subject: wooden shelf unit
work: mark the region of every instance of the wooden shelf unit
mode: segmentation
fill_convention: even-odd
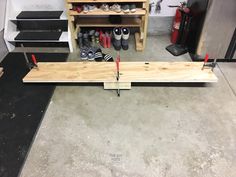
[[[147,32],[148,19],[149,7],[149,0],[116,0],[112,1],[106,0],[66,0],[67,10],[69,29],[71,35],[70,39],[73,47],[73,51],[77,49],[77,44],[76,40],[77,38],[77,34],[81,27],[138,27],[140,31],[133,36],[135,36],[136,50],[138,51],[142,51],[145,49]],[[73,6],[80,4],[89,3],[99,4],[104,3],[125,3],[123,2],[132,3],[138,3],[138,7],[135,13],[126,13],[122,12],[118,13],[113,11],[106,12],[100,9],[96,9],[87,13],[83,13],[83,11],[79,13],[73,10]],[[121,24],[113,24],[109,22],[108,17],[110,15],[122,15],[122,20]],[[95,18],[98,16],[100,18]]]

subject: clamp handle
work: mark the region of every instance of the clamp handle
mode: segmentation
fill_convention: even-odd
[[[209,54],[207,53],[204,60],[204,64],[208,62],[209,58]]]
[[[37,67],[37,62],[36,58],[34,54],[32,54],[31,57],[34,65]]]

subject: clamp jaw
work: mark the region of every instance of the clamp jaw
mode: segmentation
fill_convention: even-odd
[[[205,67],[210,67],[212,71],[213,71],[216,66],[217,62],[217,59],[214,59],[214,62],[210,63],[207,63],[209,59],[209,55],[207,53],[204,60],[204,63],[202,69],[203,71]]]

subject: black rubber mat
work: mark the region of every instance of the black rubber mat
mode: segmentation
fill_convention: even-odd
[[[15,18],[20,19],[60,19],[60,17],[63,12],[64,11],[23,11]]]
[[[55,85],[51,84],[37,84],[37,86],[32,84],[23,84],[22,79],[28,71],[25,61],[22,53],[9,53],[0,65],[4,67],[4,75],[0,79],[0,177],[16,177],[18,174],[23,164],[32,141],[46,110],[54,91]],[[38,61],[65,61],[67,57],[67,54],[36,54]]]
[[[66,20],[18,20],[17,23],[17,27],[18,31],[37,31],[41,30],[54,31],[68,31],[68,21]]]
[[[45,41],[52,40],[59,40],[62,33],[63,32],[20,32],[15,38],[15,40],[47,40]]]

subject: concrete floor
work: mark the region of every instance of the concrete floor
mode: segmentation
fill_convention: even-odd
[[[235,78],[226,76],[236,75],[236,65],[224,64],[224,68],[216,67],[215,72],[219,79],[219,83],[196,87],[133,87],[131,91],[122,91],[119,99],[114,91],[104,91],[102,87],[96,86],[58,86],[53,97],[31,149],[21,174],[21,177],[105,177],[211,177],[236,177],[236,98],[233,90],[236,88],[228,83],[236,83]],[[173,60],[184,61],[189,60],[187,55],[176,58],[167,53],[164,48],[168,43],[168,37],[149,37],[147,48],[144,53],[128,52],[122,53],[123,58],[143,59],[173,61]],[[77,54],[71,54],[70,59],[76,60]],[[229,66],[232,73],[226,73]]]

